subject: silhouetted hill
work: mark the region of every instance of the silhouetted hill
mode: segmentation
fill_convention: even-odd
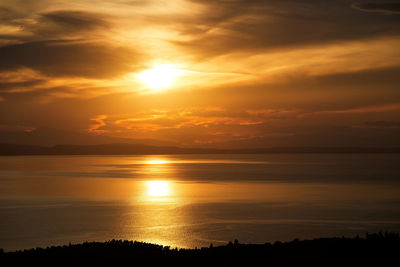
[[[0,266],[7,266],[399,266],[400,262],[398,255],[400,248],[400,239],[398,234],[387,233],[368,235],[364,238],[324,238],[301,241],[296,239],[290,242],[283,243],[279,242],[262,244],[241,244],[236,240],[224,246],[195,249],[173,249],[169,247],[139,242],[112,240],[104,243],[94,242],[65,246],[51,247],[4,253],[0,249]]]
[[[176,145],[175,143],[151,139],[135,139],[114,137],[105,135],[100,135],[85,133],[62,130],[48,127],[42,127],[29,131],[0,131],[0,144],[16,144],[40,146],[53,146],[59,144],[88,145],[115,144],[115,143],[124,144],[142,144],[160,146],[172,146]]]
[[[0,144],[0,155],[119,155],[142,154],[192,154],[219,153],[223,153],[223,150],[207,149],[193,149],[165,146],[152,146],[137,144],[115,144],[93,145],[58,145],[49,147],[43,146],[22,145],[4,144]]]
[[[45,146],[6,144],[0,144],[0,155],[123,155],[146,154],[250,154],[273,153],[400,153],[400,148],[370,148],[348,147],[280,147],[253,149],[224,149],[202,148],[185,148],[169,146],[153,146],[138,144],[114,144],[92,145],[67,145]]]

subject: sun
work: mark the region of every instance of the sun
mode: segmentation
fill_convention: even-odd
[[[174,66],[169,64],[160,64],[153,67],[154,68],[148,69],[143,71],[137,75],[138,79],[149,88],[157,91],[163,89],[170,87],[173,84],[177,77],[181,75],[182,71],[178,69]]]
[[[153,160],[149,160],[145,161],[145,164],[149,164],[154,165],[165,164],[169,162],[166,160],[159,159],[155,159]]]
[[[161,197],[168,196],[169,194],[169,185],[167,181],[148,181],[147,184],[148,191],[148,195],[152,197]]]

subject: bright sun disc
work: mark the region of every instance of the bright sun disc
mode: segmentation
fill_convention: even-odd
[[[169,194],[169,187],[168,182],[164,181],[150,181],[148,182],[147,183],[148,191],[148,195],[154,197],[159,197],[168,196]]]
[[[149,160],[144,163],[149,164],[155,165],[164,164],[168,163],[168,161],[164,160]]]
[[[172,85],[176,78],[181,75],[181,71],[177,69],[172,65],[166,64],[157,65],[150,69],[144,71],[138,74],[138,79],[148,87],[154,90],[160,90],[168,87]]]

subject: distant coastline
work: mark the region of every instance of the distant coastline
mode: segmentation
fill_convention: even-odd
[[[246,149],[225,149],[203,148],[188,148],[169,146],[154,146],[138,144],[115,144],[93,145],[66,145],[44,146],[16,144],[0,144],[0,155],[6,156],[17,155],[119,155],[168,154],[268,154],[291,153],[319,153],[323,154],[342,153],[350,154],[353,153],[400,153],[400,147],[277,147]]]

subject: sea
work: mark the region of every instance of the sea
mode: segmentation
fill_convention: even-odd
[[[0,247],[7,251],[116,239],[140,241],[181,248],[189,248],[224,245],[236,239],[241,243],[260,243],[329,237],[349,237],[387,231],[400,232],[400,154],[227,154],[213,155],[144,155],[120,156],[0,156]]]

